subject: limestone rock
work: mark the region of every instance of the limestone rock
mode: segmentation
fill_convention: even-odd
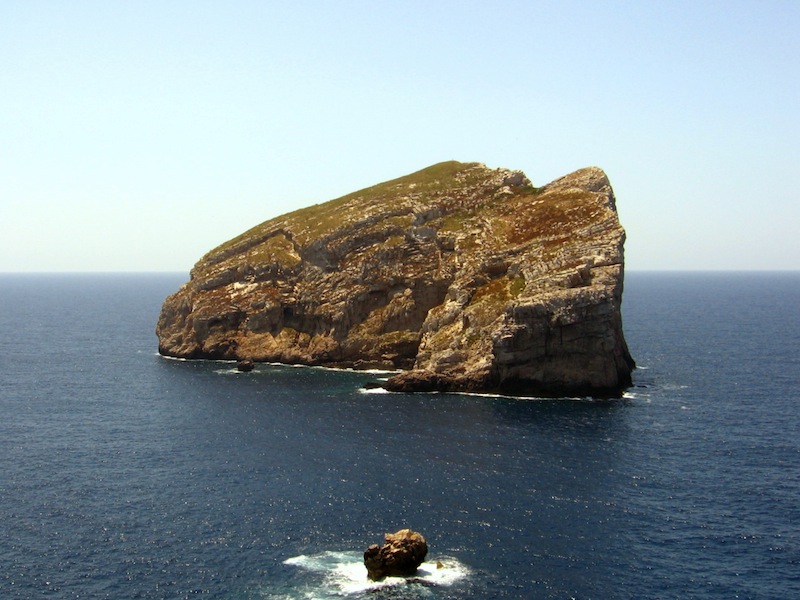
[[[393,534],[385,534],[385,543],[381,546],[374,544],[370,546],[364,554],[364,561],[370,579],[377,581],[381,580],[388,576],[409,576],[415,573],[426,557],[428,550],[426,540],[420,533],[407,529],[402,529]]]
[[[170,356],[406,370],[389,381],[388,388],[400,390],[483,390],[532,394],[618,396],[629,384],[633,363],[623,336],[621,313],[624,233],[617,216],[614,194],[605,174],[598,168],[585,168],[542,187],[534,187],[522,172],[490,168],[478,163],[447,162],[319,205],[308,207],[265,222],[209,252],[193,267],[190,280],[165,301],[157,327],[160,353]]]

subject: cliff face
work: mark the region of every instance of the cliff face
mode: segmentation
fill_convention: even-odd
[[[164,355],[189,358],[252,359],[257,361],[407,370],[389,381],[391,390],[493,390],[556,395],[569,394],[616,396],[629,384],[633,364],[623,336],[620,309],[622,295],[624,234],[617,217],[614,195],[603,171],[588,167],[536,189],[522,172],[488,168],[476,163],[449,162],[324,203],[269,220],[204,255],[192,270],[190,281],[165,300],[158,324],[159,350]]]

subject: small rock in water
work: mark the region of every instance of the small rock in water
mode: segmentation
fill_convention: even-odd
[[[252,360],[247,359],[237,362],[237,370],[241,372],[248,372],[254,370],[254,363]]]
[[[379,581],[388,576],[407,576],[415,574],[418,568],[424,560],[428,550],[426,540],[420,533],[407,529],[402,529],[393,534],[386,534],[384,546],[371,545],[364,554],[364,561],[370,580]]]

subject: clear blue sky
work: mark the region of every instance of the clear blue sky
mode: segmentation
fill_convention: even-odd
[[[187,271],[203,253],[260,221],[449,159],[522,169],[538,185],[590,164],[604,168],[615,188],[621,220],[627,231],[626,257],[628,269],[800,269],[800,1],[782,1],[403,1],[69,1],[0,1],[0,271]]]

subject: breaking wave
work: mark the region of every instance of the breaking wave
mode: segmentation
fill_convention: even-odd
[[[399,586],[405,586],[403,596],[409,598],[436,597],[436,588],[451,586],[469,575],[469,569],[455,558],[444,556],[422,564],[415,575],[407,577],[390,577],[378,582],[369,580],[363,561],[363,554],[358,552],[344,552],[327,551],[313,555],[302,555],[286,559],[283,564],[295,567],[310,576],[293,590],[286,590],[280,594],[268,594],[267,598],[279,598],[290,600],[301,598],[319,600],[347,597],[357,597],[363,594],[368,594],[372,597],[383,589],[390,590]]]

